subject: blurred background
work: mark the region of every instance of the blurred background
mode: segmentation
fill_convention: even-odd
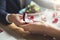
[[[54,2],[55,3],[56,3],[60,5],[60,0],[32,0],[34,1],[41,6],[47,8],[53,9]]]

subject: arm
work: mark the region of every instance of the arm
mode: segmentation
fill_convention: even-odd
[[[0,0],[0,23],[5,24],[9,24],[6,20],[6,15],[9,14],[5,11],[6,9],[6,0]]]
[[[48,24],[44,23],[35,22],[33,23],[28,24],[24,25],[21,25],[22,29],[23,27],[24,29],[29,31],[34,34],[34,33],[39,34],[45,34],[53,37],[60,38],[60,30],[59,30]]]

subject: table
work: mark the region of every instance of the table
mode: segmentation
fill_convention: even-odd
[[[17,39],[15,40],[58,40],[54,38],[47,35],[46,37],[46,35],[42,35],[32,34],[28,36],[22,37],[18,35],[20,34],[15,33],[15,31],[9,29],[8,26],[13,26],[15,25],[13,24],[7,26],[3,25],[0,24],[0,28],[1,27],[10,35],[15,38]]]

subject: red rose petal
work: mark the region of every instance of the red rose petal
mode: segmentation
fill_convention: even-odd
[[[34,16],[30,16],[29,19],[32,19],[30,20],[34,19]]]
[[[55,18],[53,21],[53,23],[57,23],[58,22],[58,18]]]

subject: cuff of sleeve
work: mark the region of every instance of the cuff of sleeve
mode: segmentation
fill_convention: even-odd
[[[6,17],[6,21],[9,23],[13,23],[8,20],[8,16],[11,14],[7,14]]]

